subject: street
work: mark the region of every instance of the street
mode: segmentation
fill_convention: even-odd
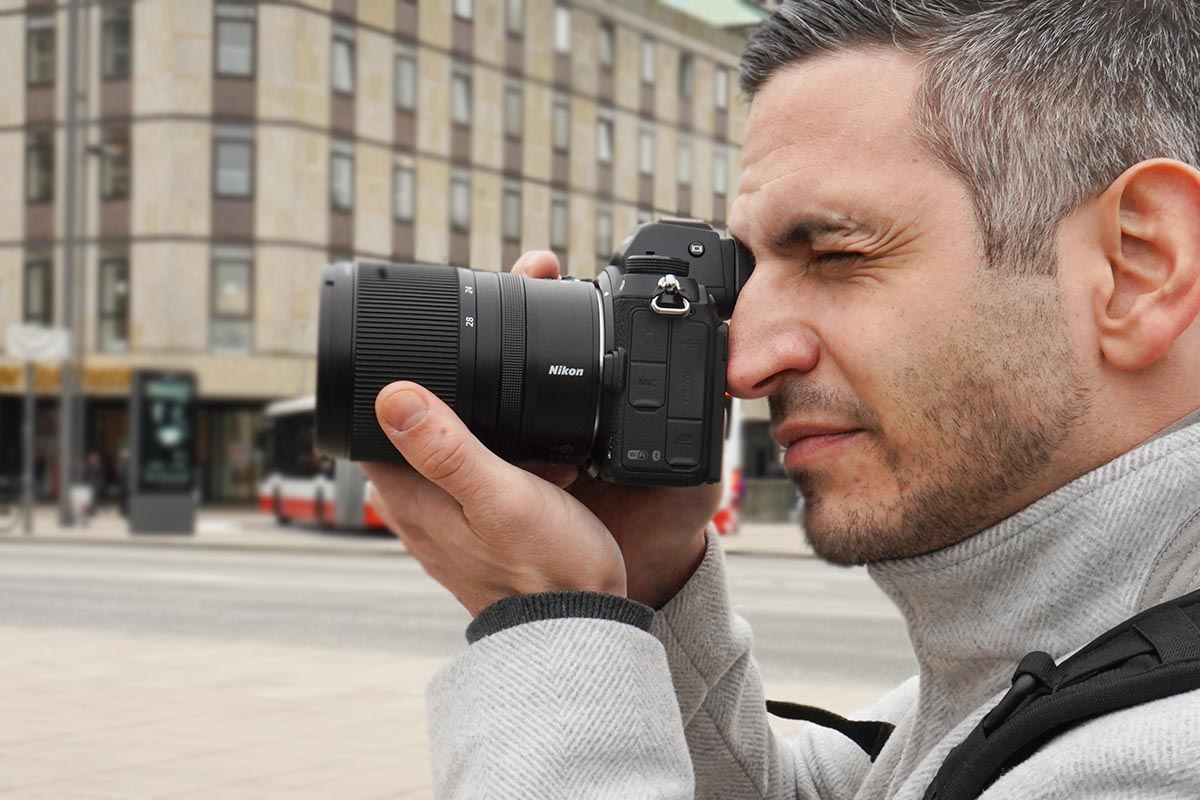
[[[38,543],[0,546],[0,796],[30,798],[255,797],[430,797],[422,690],[432,673],[465,647],[466,612],[406,556],[164,549],[134,545],[109,547]],[[864,704],[915,670],[899,615],[861,570],[840,570],[811,559],[730,555],[734,597],[756,631],[756,650],[769,696],[819,704],[844,712]]]

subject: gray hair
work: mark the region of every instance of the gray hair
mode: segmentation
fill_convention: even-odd
[[[1062,220],[1111,184],[1124,170],[1143,160],[1162,157],[1200,166],[1200,5],[1194,0],[788,0],[751,38],[741,63],[741,88],[751,99],[778,70],[806,59],[846,50],[890,47],[922,57],[925,74],[913,108],[921,137],[933,156],[961,177],[973,197],[989,263],[1031,273],[1054,273],[1053,238]]]

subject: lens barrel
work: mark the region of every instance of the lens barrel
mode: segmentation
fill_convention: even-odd
[[[506,273],[479,272],[459,268],[412,264],[336,263],[323,271],[318,352],[316,439],[318,449],[331,456],[360,461],[401,461],[398,453],[379,427],[374,410],[375,396],[385,385],[401,379],[419,383],[445,401],[488,447],[506,459],[584,463],[591,454],[600,417],[602,356],[605,340],[599,295],[592,282],[534,280]]]

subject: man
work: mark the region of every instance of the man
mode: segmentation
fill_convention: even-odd
[[[1200,18],[1193,0],[801,0],[787,4],[752,38],[743,60],[743,88],[752,99],[744,146],[744,169],[729,228],[758,258],[732,319],[728,386],[740,397],[767,397],[787,469],[806,497],[805,526],[816,553],[838,564],[864,564],[905,615],[921,671],[862,715],[894,722],[897,730],[874,763],[840,734],[814,728],[787,742],[770,732],[746,624],[731,611],[719,545],[702,531],[717,497],[710,487],[681,491],[600,486],[548,468],[537,478],[487,453],[431,394],[409,383],[390,386],[377,399],[380,422],[415,470],[370,467],[378,504],[416,557],[475,614],[469,651],[440,674],[429,689],[431,744],[438,797],[607,798],[920,798],[946,755],[1005,692],[1020,656],[1037,649],[1061,658],[1141,609],[1200,587]],[[994,783],[984,798],[1200,798],[1200,693],[1194,692],[1107,715],[1057,738]],[[517,266],[527,275],[554,275],[550,258],[532,253]]]

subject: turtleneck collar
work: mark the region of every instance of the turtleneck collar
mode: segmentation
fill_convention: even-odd
[[[962,543],[930,554],[871,565],[871,576],[902,610],[921,672],[921,695],[933,695],[964,714],[1007,685],[1016,662],[1031,650],[1044,650],[1058,659],[1160,598],[1144,597],[1165,550],[1179,551],[1178,537],[1192,537],[1200,549],[1200,415],[1199,410],[1157,436]]]

